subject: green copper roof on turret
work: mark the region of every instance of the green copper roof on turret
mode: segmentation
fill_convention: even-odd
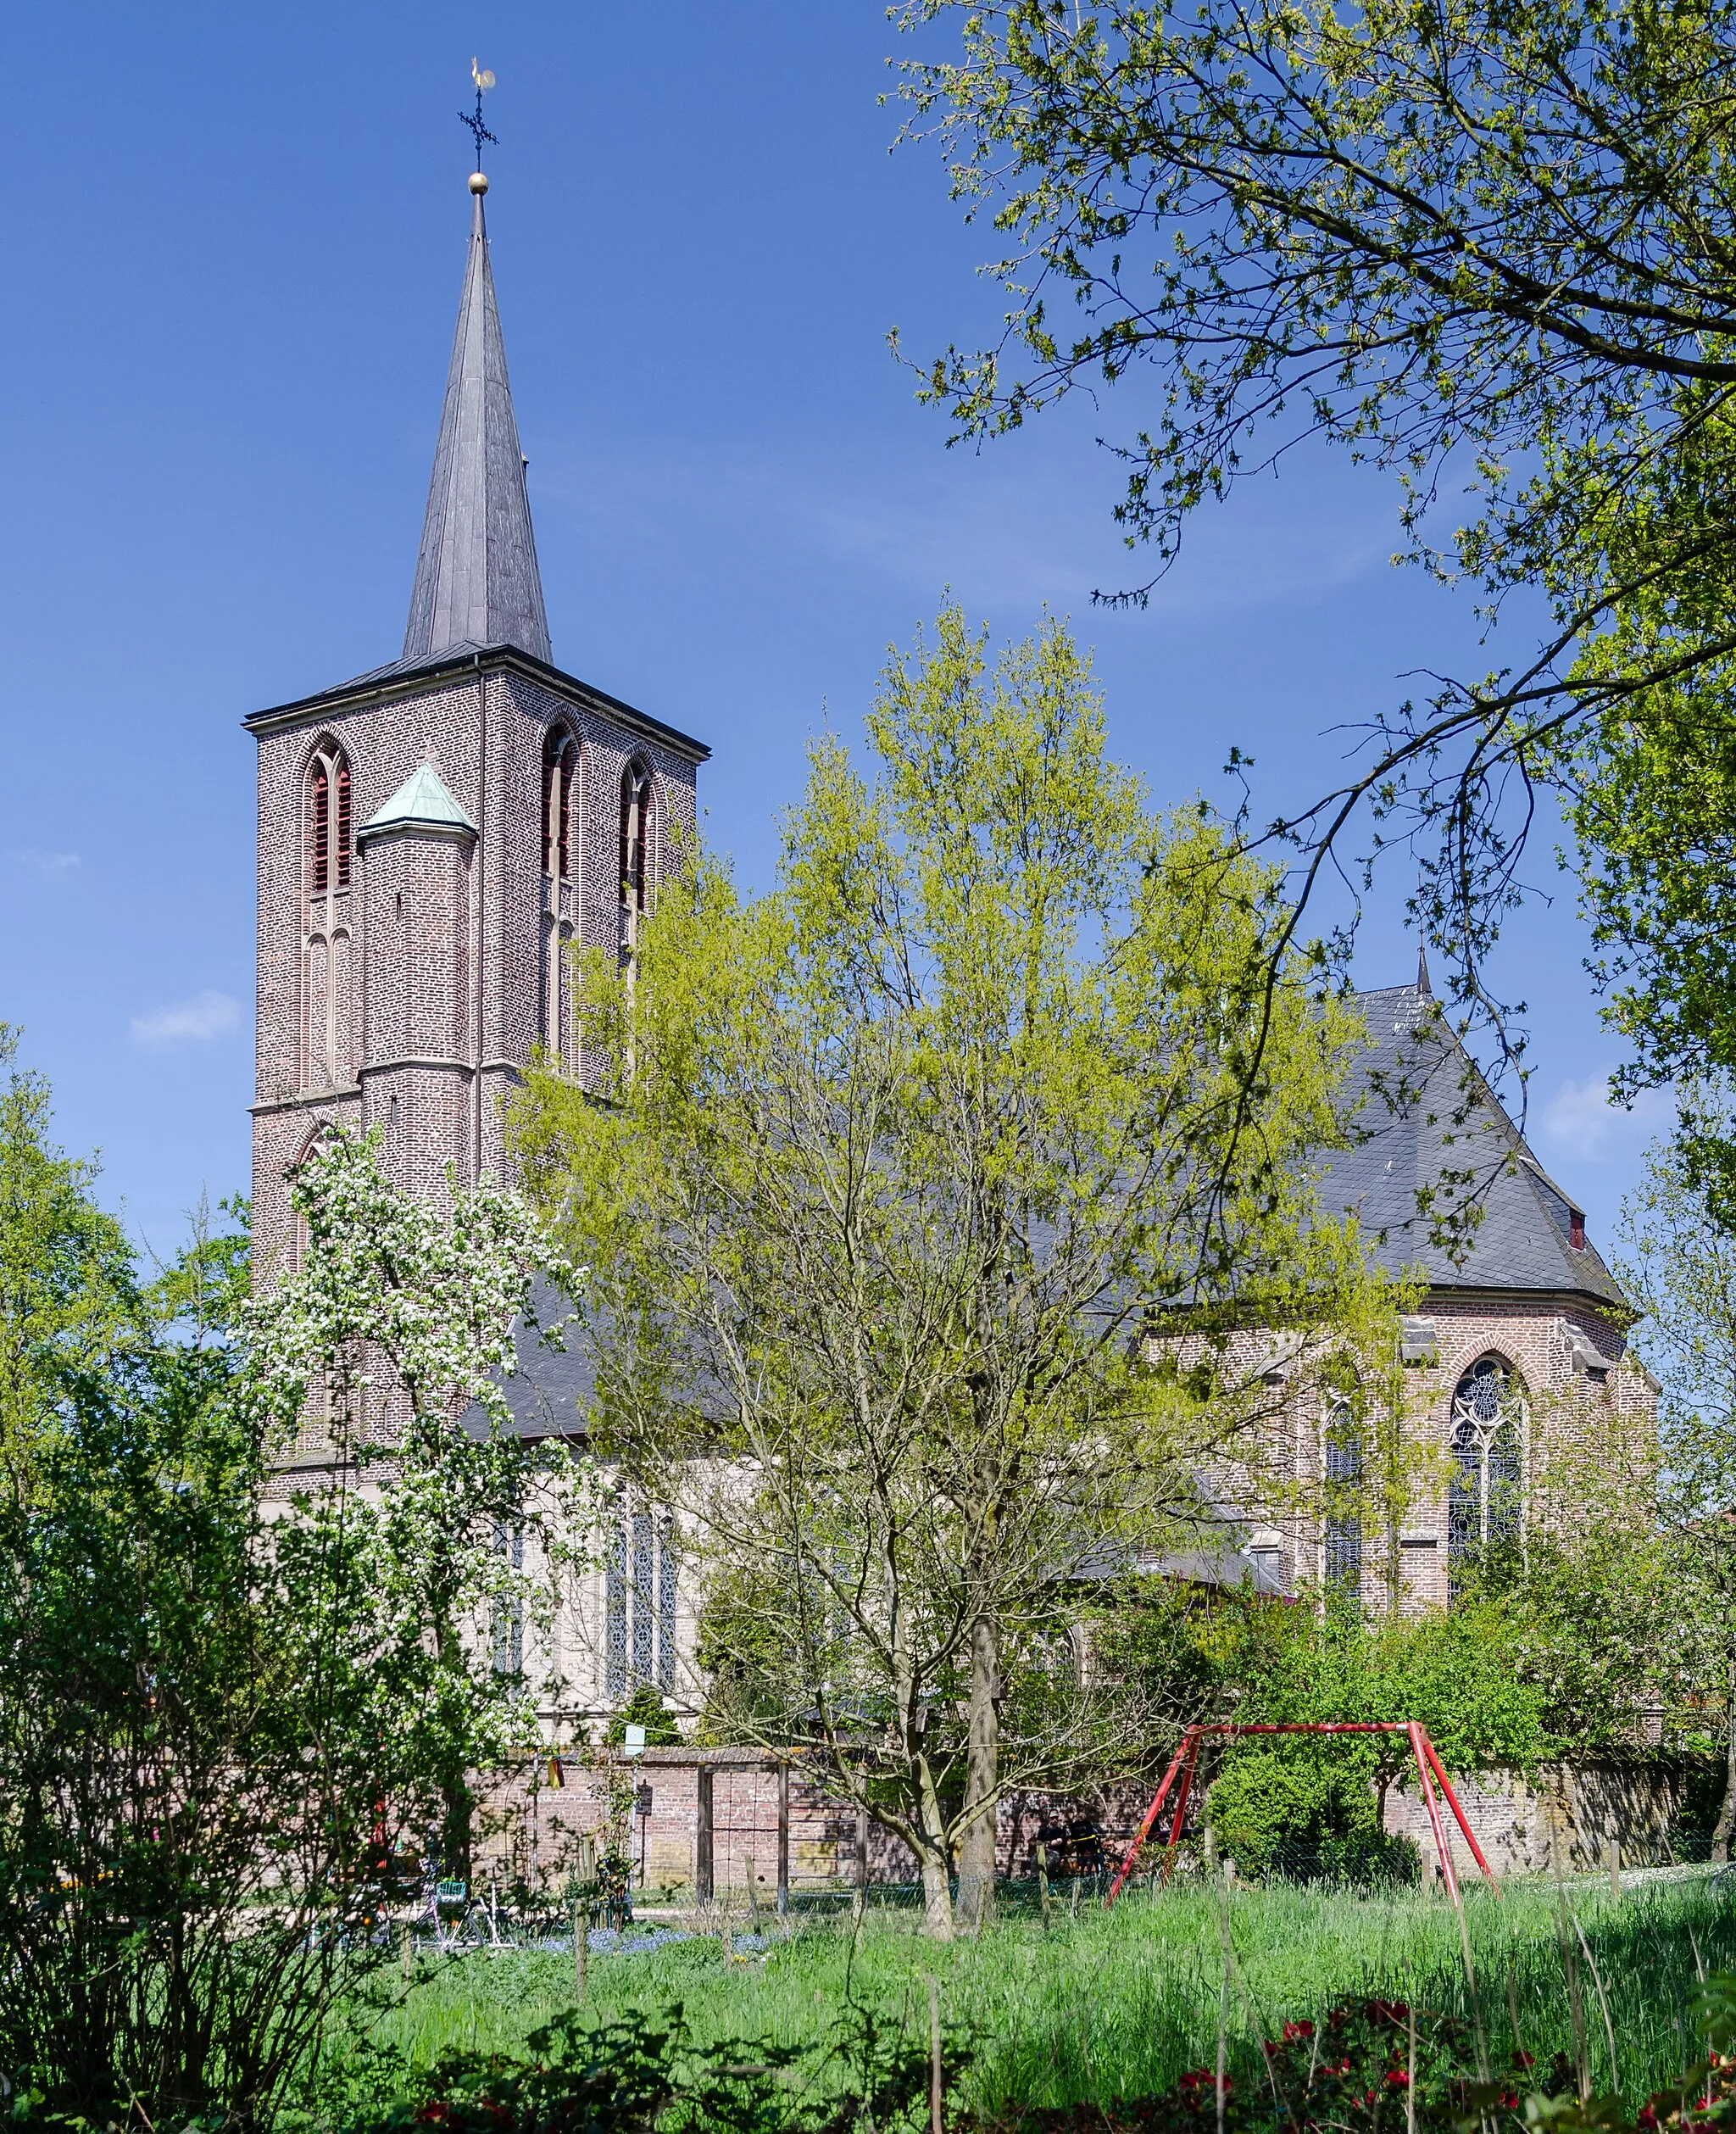
[[[399,828],[418,827],[476,835],[476,827],[454,800],[432,766],[424,762],[360,828],[359,839]]]

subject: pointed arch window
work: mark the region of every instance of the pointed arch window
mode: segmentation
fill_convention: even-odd
[[[557,883],[572,878],[574,851],[572,827],[580,763],[578,742],[566,727],[557,726],[550,729],[544,745],[542,805],[542,871]]]
[[[1342,1396],[1333,1401],[1326,1420],[1323,1468],[1328,1490],[1328,1514],[1324,1525],[1324,1580],[1354,1597],[1360,1592],[1362,1563],[1362,1524],[1352,1495],[1363,1474],[1361,1439],[1352,1401]]]
[[[321,895],[349,887],[353,841],[351,774],[346,755],[334,741],[320,744],[309,766],[307,785],[307,839],[310,894]]]
[[[633,914],[643,914],[647,908],[651,787],[651,774],[647,765],[636,759],[628,762],[622,775],[620,819],[620,899],[623,908]]]
[[[677,1612],[679,1568],[673,1523],[643,1502],[622,1498],[613,1509],[606,1555],[604,1692],[612,1701],[620,1699],[637,1686],[653,1684],[666,1691],[675,1688],[677,1662]]]
[[[1526,1413],[1522,1387],[1511,1367],[1498,1355],[1486,1355],[1461,1379],[1453,1400],[1449,1442],[1454,1469],[1449,1491],[1449,1592],[1456,1584],[1455,1571],[1483,1548],[1518,1537],[1522,1527],[1523,1433]]]

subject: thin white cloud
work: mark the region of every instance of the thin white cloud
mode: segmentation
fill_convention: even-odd
[[[240,1003],[223,992],[208,989],[187,1000],[131,1019],[131,1034],[136,1042],[153,1045],[188,1041],[203,1042],[225,1034],[238,1027],[241,1016]]]
[[[8,859],[15,866],[46,883],[58,883],[78,868],[82,861],[77,852],[55,852],[31,848],[16,848],[8,851]]]
[[[1614,1154],[1617,1145],[1623,1145],[1656,1129],[1669,1111],[1669,1100],[1665,1091],[1642,1091],[1629,1111],[1611,1102],[1608,1077],[1598,1075],[1581,1081],[1566,1080],[1543,1108],[1540,1122],[1544,1134],[1565,1155],[1593,1162]]]

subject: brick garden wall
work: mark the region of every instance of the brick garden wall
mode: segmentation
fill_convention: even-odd
[[[541,1758],[494,1784],[486,1794],[477,1873],[554,1886],[578,1864],[580,1840],[604,1830],[610,1784],[650,1788],[650,1814],[631,1817],[632,1853],[645,1890],[692,1899],[703,1869],[700,1805],[702,1775],[709,1775],[712,1805],[712,1892],[773,1906],[779,1883],[779,1766],[751,1750],[667,1748],[601,1766],[563,1759],[557,1786]],[[1550,1873],[1556,1841],[1564,1872],[1600,1869],[1613,1840],[1630,1865],[1663,1858],[1682,1804],[1685,1772],[1677,1765],[1638,1762],[1546,1767],[1533,1779],[1505,1769],[1454,1776],[1455,1786],[1477,1839],[1498,1875]],[[787,1886],[793,1892],[914,1881],[916,1864],[898,1838],[834,1797],[797,1763],[790,1769],[787,1797]],[[1138,1827],[1155,1787],[1138,1780],[1071,1797],[1016,1792],[1000,1803],[996,1861],[1003,1876],[1032,1875],[1043,1825],[1087,1821],[1099,1833],[1109,1864],[1117,1864]],[[1427,1874],[1435,1849],[1421,1798],[1393,1786],[1385,1801],[1385,1830],[1416,1841]],[[1477,1866],[1443,1802],[1457,1874],[1474,1878]]]

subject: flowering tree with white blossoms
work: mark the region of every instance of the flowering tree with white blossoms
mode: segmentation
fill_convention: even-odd
[[[541,1300],[573,1301],[585,1278],[557,1251],[523,1197],[488,1180],[469,1190],[451,1181],[448,1208],[431,1206],[392,1184],[380,1167],[377,1131],[359,1138],[337,1133],[300,1167],[291,1185],[292,1207],[305,1228],[306,1250],[242,1315],[252,1385],[264,1426],[287,1445],[314,1422],[329,1436],[329,1481],[296,1499],[299,1516],[279,1536],[280,1548],[342,1551],[353,1573],[364,1555],[371,1587],[401,1641],[420,1646],[417,1724],[442,1800],[441,1850],[448,1872],[468,1875],[474,1799],[470,1774],[523,1736],[533,1705],[519,1638],[503,1646],[491,1626],[548,1620],[557,1574],[593,1524],[591,1463],[557,1440],[528,1445],[514,1433],[504,1381],[516,1370],[519,1328],[536,1324]],[[562,1318],[540,1327],[543,1341],[560,1346]]]

